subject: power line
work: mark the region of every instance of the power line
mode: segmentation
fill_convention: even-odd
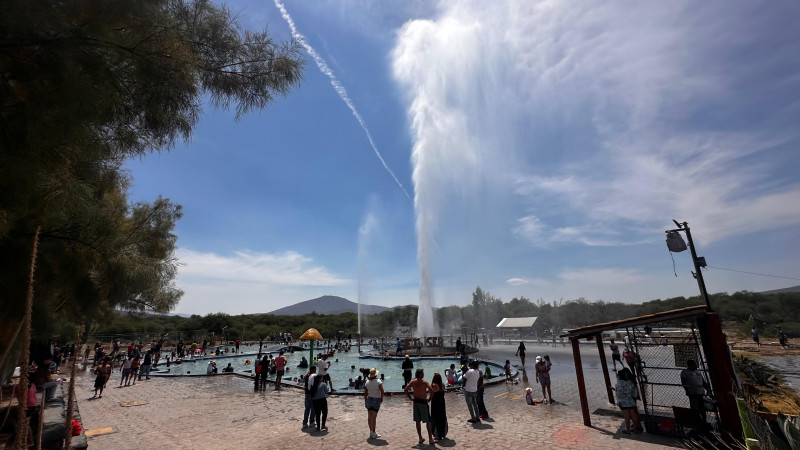
[[[706,266],[712,269],[723,270],[747,274],[763,276],[777,278],[785,279],[796,280],[800,281],[800,278],[781,276],[766,274],[751,272],[732,269],[727,268],[723,268],[711,266]]]

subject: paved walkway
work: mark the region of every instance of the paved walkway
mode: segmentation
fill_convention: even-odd
[[[411,402],[401,397],[386,398],[378,417],[378,432],[384,436],[377,440],[368,440],[367,416],[361,397],[333,396],[329,398],[328,432],[302,431],[303,396],[299,390],[288,388],[279,391],[253,392],[251,382],[235,376],[156,378],[118,389],[119,372],[114,372],[102,399],[92,399],[93,376],[86,371],[78,375],[76,388],[84,429],[90,431],[110,427],[112,432],[88,438],[90,448],[128,448],[132,447],[242,449],[287,448],[327,448],[331,449],[384,447],[389,448],[436,448],[429,445],[419,445],[411,415]],[[524,402],[525,382],[514,385],[502,385],[486,388],[485,401],[492,418],[475,427],[465,421],[469,418],[462,394],[450,393],[446,396],[450,429],[448,439],[436,446],[458,448],[529,448],[535,441],[550,448],[637,449],[676,447],[678,442],[663,437],[644,434],[625,435],[620,432],[621,418],[592,415],[594,427],[583,427],[580,412],[574,405],[561,404],[529,406]],[[141,403],[136,406],[121,406],[126,402]]]

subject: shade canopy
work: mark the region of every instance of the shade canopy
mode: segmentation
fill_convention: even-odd
[[[517,318],[504,318],[498,323],[497,328],[527,328],[532,327],[537,318],[538,317],[521,317]]]
[[[300,339],[311,340],[322,340],[323,338],[319,332],[314,328],[309,328],[307,331],[300,336]]]

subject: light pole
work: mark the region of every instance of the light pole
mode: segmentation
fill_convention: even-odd
[[[684,243],[679,233],[681,231],[685,232],[687,238],[688,244],[695,270],[692,274],[697,281],[701,294],[703,297],[708,311],[713,311],[710,304],[710,300],[707,292],[702,273],[700,268],[708,266],[704,257],[698,257],[694,246],[689,227],[687,222],[680,223],[673,219],[673,221],[678,228],[671,230],[666,230],[668,249],[672,252],[680,252],[686,250],[686,243]]]

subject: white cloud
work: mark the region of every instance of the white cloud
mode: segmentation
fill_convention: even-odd
[[[749,8],[730,8],[723,2],[707,2],[700,6],[680,3],[644,4],[596,3],[579,5],[550,1],[509,1],[500,8],[488,8],[484,2],[441,2],[438,18],[410,21],[399,31],[392,57],[394,75],[408,98],[418,203],[424,203],[426,216],[440,212],[441,198],[458,199],[460,194],[494,186],[519,194],[525,209],[517,207],[511,232],[541,246],[549,242],[576,242],[588,245],[613,245],[658,241],[673,218],[689,221],[699,239],[706,243],[750,232],[800,224],[800,184],[794,174],[776,176],[781,164],[796,160],[787,148],[800,143],[800,131],[791,125],[797,112],[800,79],[795,78],[797,59],[770,57],[777,41],[784,45],[781,55],[800,51],[796,32],[778,32],[791,22],[778,11],[766,12]],[[501,193],[492,200],[514,206],[514,199]],[[730,30],[747,30],[747,38]]]
[[[529,281],[525,279],[519,278],[511,278],[507,280],[506,281],[507,284],[513,286],[519,286],[529,284]]]
[[[351,281],[331,273],[325,267],[312,265],[313,259],[293,251],[274,254],[246,251],[240,251],[228,256],[199,252],[187,249],[179,249],[176,254],[183,265],[179,270],[179,277],[207,283],[227,282],[285,286],[341,286]]]
[[[530,215],[518,219],[518,223],[512,230],[513,233],[535,244],[542,239],[545,226],[537,216]]]
[[[327,268],[314,264],[312,259],[294,251],[273,254],[250,251],[240,251],[226,256],[208,252],[201,252],[181,248],[176,252],[182,264],[177,277],[177,286],[184,291],[184,295],[175,312],[194,314],[205,314],[211,312],[224,311],[231,314],[243,313],[268,312],[301,301],[328,294],[351,297],[351,281],[330,272]]]

